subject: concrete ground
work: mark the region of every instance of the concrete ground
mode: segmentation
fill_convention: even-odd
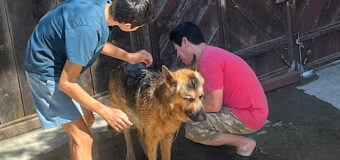
[[[315,70],[316,75],[312,77],[304,79],[298,83],[285,87],[267,93],[270,111],[267,123],[259,132],[248,135],[257,141],[257,148],[252,157],[253,160],[336,160],[340,159],[340,67],[340,62],[333,63],[319,68]],[[60,127],[47,130],[38,129],[28,133],[6,140],[0,141],[0,160],[26,160],[30,159],[37,160],[65,160],[69,159],[67,136]],[[230,159],[235,153],[235,149],[229,146],[215,147],[204,146],[199,144],[194,143],[184,138],[184,131],[182,126],[172,147],[172,159],[177,160],[215,160]],[[97,120],[93,129],[95,142],[94,150],[96,159],[105,160],[120,160],[125,159],[125,144],[123,134],[118,134],[106,128],[106,122],[102,120],[99,116],[95,116]],[[139,144],[136,143],[135,147],[136,159],[139,160],[146,159]]]

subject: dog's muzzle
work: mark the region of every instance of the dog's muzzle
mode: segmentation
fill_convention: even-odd
[[[195,112],[191,110],[186,110],[185,112],[186,116],[190,118],[192,121],[197,122],[201,122],[206,120],[206,113],[203,108],[202,106],[199,111]]]

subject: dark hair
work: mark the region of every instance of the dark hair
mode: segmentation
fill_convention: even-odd
[[[153,0],[115,0],[112,4],[110,8],[110,13],[113,18],[120,23],[124,22],[125,23],[129,23],[131,24],[131,28],[152,22],[154,19],[154,7],[152,1]]]
[[[180,46],[181,46],[183,36],[184,37],[185,37],[192,43],[196,45],[200,44],[201,43],[205,43],[205,40],[203,35],[199,27],[195,24],[191,22],[186,22],[180,24],[172,30],[169,36],[170,41],[171,41]]]

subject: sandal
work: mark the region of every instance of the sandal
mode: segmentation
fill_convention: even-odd
[[[233,160],[250,160],[250,156],[243,156],[236,153],[236,154],[233,158]]]

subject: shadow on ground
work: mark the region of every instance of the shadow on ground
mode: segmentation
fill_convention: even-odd
[[[257,149],[252,156],[252,160],[337,160],[340,156],[340,111],[328,103],[324,102],[313,96],[306,94],[301,90],[295,88],[315,79],[316,77],[267,93],[270,112],[268,119],[269,121],[262,130],[254,134],[248,135],[257,141]],[[184,138],[184,131],[182,126],[172,147],[172,160],[222,160],[231,159],[235,152],[234,148],[229,146],[217,147],[210,147],[194,143]],[[95,140],[98,147],[95,152],[98,153],[97,159],[102,160],[124,160],[126,155],[124,138],[123,134],[117,134],[112,131],[103,131],[95,133]],[[65,160],[69,159],[68,145],[64,144],[51,152],[39,155],[32,160]],[[139,144],[135,144],[135,152],[137,160],[142,160],[146,159]]]

